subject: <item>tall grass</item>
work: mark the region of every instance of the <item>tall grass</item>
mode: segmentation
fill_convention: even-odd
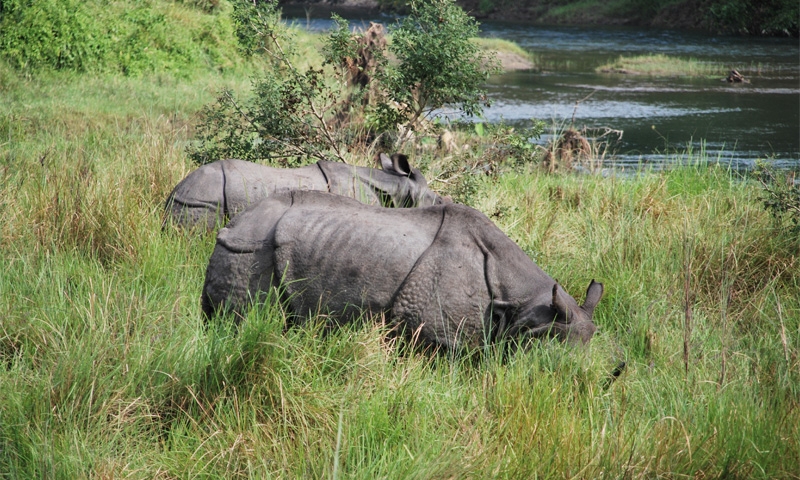
[[[198,299],[214,238],[161,230],[162,203],[171,189],[192,167],[184,152],[197,112],[222,87],[246,89],[246,78],[210,72],[181,80],[165,75],[89,78],[50,74],[32,78],[0,68],[4,100],[0,105],[0,472],[10,478],[268,478],[519,478],[676,477],[797,478],[800,461],[800,274],[797,239],[777,231],[760,203],[758,186],[696,156],[674,170],[625,178],[546,174],[538,170],[477,178],[473,201],[579,300],[592,277],[606,284],[606,294],[594,314],[600,330],[586,351],[546,342],[506,358],[492,349],[478,359],[434,357],[397,348],[380,326],[354,325],[324,336],[320,328],[284,330],[284,312],[274,300],[251,312],[237,332],[222,320],[203,328]],[[417,165],[435,165],[431,151],[419,150]],[[611,383],[608,374],[622,360],[628,368]]]

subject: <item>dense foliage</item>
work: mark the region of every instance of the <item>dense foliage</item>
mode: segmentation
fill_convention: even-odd
[[[790,34],[798,37],[798,23],[800,19],[800,3],[795,0],[716,0],[711,2],[705,14],[713,26],[722,31],[755,35],[783,35]]]
[[[169,2],[146,0],[134,2],[106,2],[99,0],[0,0],[0,57],[16,68],[30,71],[44,69],[76,71],[105,71],[136,75],[146,72],[170,71],[176,74],[186,74],[192,70],[207,68],[228,68],[238,61],[228,3],[198,0],[184,2],[180,5]]]
[[[800,4],[795,0],[619,0],[609,1],[591,0],[587,1],[565,0],[459,0],[459,4],[476,16],[508,20],[567,24],[654,25],[671,28],[700,28],[723,33],[737,33],[751,35],[789,35],[798,36],[798,22],[800,18]],[[377,0],[381,7],[404,11],[409,2],[402,0]]]
[[[198,131],[198,140],[190,150],[190,156],[199,164],[226,157],[278,161],[284,164],[316,158],[344,160],[344,153],[355,144],[378,143],[397,148],[416,133],[428,129],[434,112],[446,105],[452,105],[468,115],[480,114],[484,103],[484,86],[489,74],[497,70],[494,59],[469,40],[478,34],[478,24],[451,0],[412,2],[409,15],[394,29],[388,47],[371,51],[375,64],[368,85],[348,82],[347,62],[353,62],[358,49],[347,22],[336,16],[338,26],[326,38],[320,64],[301,67],[293,35],[280,20],[280,12],[276,0],[254,3],[238,0],[233,4],[237,35],[245,55],[260,53],[270,59],[269,68],[253,80],[253,93],[243,98],[224,91],[215,103],[204,108]]]
[[[49,66],[60,69],[86,70],[98,64],[108,53],[108,44],[101,39],[105,33],[103,27],[91,14],[84,2],[73,0],[46,0],[38,1],[16,0],[1,0],[0,5],[0,53],[13,65],[20,67],[33,67]]]

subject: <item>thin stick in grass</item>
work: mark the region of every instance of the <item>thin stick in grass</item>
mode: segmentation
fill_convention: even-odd
[[[685,305],[684,306],[684,330],[683,353],[683,358],[686,376],[688,376],[689,366],[690,344],[692,325],[692,302],[691,279],[692,264],[691,243],[689,237],[684,237],[684,267],[685,273],[684,296]]]
[[[781,329],[781,339],[784,352],[784,356],[788,366],[789,363],[789,356],[787,342],[787,337],[786,332],[785,325],[782,314],[782,308],[780,300],[777,294],[775,294],[777,307],[777,311],[780,323]]]

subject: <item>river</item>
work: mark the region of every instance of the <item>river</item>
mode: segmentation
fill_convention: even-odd
[[[545,121],[551,131],[568,126],[574,117],[575,127],[595,131],[605,128],[623,131],[621,139],[612,142],[603,166],[614,168],[662,168],[681,158],[680,151],[704,151],[710,159],[727,164],[738,170],[750,170],[758,159],[780,168],[800,169],[800,44],[797,39],[717,36],[694,32],[620,27],[567,27],[532,26],[487,21],[481,23],[481,35],[512,40],[535,56],[537,67],[533,70],[510,72],[492,77],[488,85],[491,106],[483,112],[488,122],[502,121],[517,126],[525,126],[534,118]],[[730,85],[721,78],[653,77],[636,75],[596,73],[596,68],[620,57],[655,53],[712,63],[739,70],[751,83]],[[306,18],[302,13],[293,19],[291,13],[285,11],[285,18],[313,30],[327,30],[333,26],[327,18]],[[373,19],[391,27],[395,21],[389,17],[369,19],[350,18],[351,25],[360,26]],[[535,142],[544,143],[551,137],[546,134]]]

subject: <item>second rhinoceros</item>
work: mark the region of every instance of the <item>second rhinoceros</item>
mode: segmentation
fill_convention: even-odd
[[[426,345],[454,350],[477,347],[504,338],[520,339],[550,336],[586,344],[597,329],[592,321],[593,310],[603,294],[603,285],[592,281],[587,290],[585,303],[581,306],[483,214],[467,206],[452,203],[417,209],[387,209],[364,205],[344,197],[317,192],[293,192],[273,196],[249,207],[218,233],[217,242],[207,268],[201,306],[208,318],[223,310],[243,315],[253,301],[262,301],[269,289],[276,287],[296,324],[318,313],[328,314],[333,323],[347,322],[366,312],[385,316],[391,323]]]
[[[411,168],[405,155],[399,154],[388,155],[381,153],[379,157],[382,170],[324,161],[298,168],[276,168],[237,159],[221,160],[202,166],[185,177],[173,190],[166,201],[166,221],[171,221],[183,227],[204,226],[211,230],[249,205],[279,191],[294,190],[319,190],[347,196],[368,204],[396,207],[428,206],[444,202],[442,198],[428,188],[426,180],[419,170]]]

